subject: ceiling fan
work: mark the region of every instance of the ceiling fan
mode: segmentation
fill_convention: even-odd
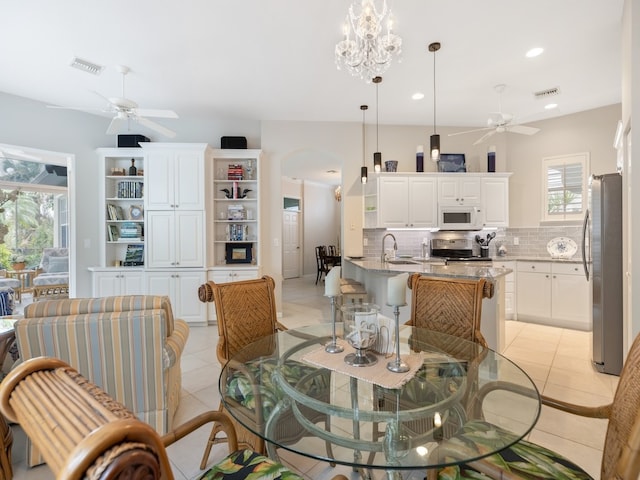
[[[482,131],[488,131],[484,135],[474,142],[473,145],[478,145],[496,133],[508,132],[529,135],[537,133],[540,129],[538,128],[512,123],[515,117],[511,114],[502,112],[501,101],[501,97],[507,85],[499,84],[494,87],[499,96],[499,107],[498,112],[490,112],[487,122],[487,127],[448,134],[452,136],[458,135]]]
[[[129,121],[135,121],[141,125],[157,132],[166,137],[172,138],[176,135],[175,132],[149,119],[148,117],[163,118],[178,118],[178,116],[173,110],[149,109],[139,108],[137,103],[125,97],[125,80],[126,76],[130,71],[129,67],[122,65],[117,65],[116,68],[118,72],[122,74],[122,97],[106,97],[97,92],[93,92],[108,102],[108,105],[104,108],[69,107],[49,106],[49,108],[56,108],[86,111],[95,110],[115,114],[106,132],[108,134],[114,134],[122,130],[125,125],[128,125]]]

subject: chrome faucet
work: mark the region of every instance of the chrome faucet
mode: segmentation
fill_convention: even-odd
[[[394,243],[393,248],[395,253],[397,250],[397,243],[396,239],[394,235],[390,233],[388,233],[383,236],[382,241],[381,264],[382,263],[384,263],[388,261],[385,251],[385,239],[389,236],[393,239]]]

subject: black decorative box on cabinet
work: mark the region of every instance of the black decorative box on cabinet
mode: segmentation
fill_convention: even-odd
[[[140,147],[139,142],[149,142],[150,140],[146,136],[134,134],[124,134],[122,135],[118,135],[118,148]]]
[[[221,149],[247,149],[247,141],[246,137],[234,136],[222,136],[221,139]]]

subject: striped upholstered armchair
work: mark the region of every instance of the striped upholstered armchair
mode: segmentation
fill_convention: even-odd
[[[174,319],[168,296],[134,295],[88,299],[62,299],[36,302],[25,307],[24,318],[15,323],[16,340],[21,360],[42,356],[59,358],[78,370],[83,376],[102,388],[115,399],[122,403],[140,419],[151,425],[161,435],[171,431],[180,396],[181,384],[180,359],[190,330],[184,320]],[[29,465],[40,463],[38,453],[29,451]]]

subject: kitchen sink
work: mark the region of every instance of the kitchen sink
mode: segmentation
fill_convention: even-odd
[[[410,260],[388,260],[387,263],[397,265],[413,265],[418,264],[417,262]]]

